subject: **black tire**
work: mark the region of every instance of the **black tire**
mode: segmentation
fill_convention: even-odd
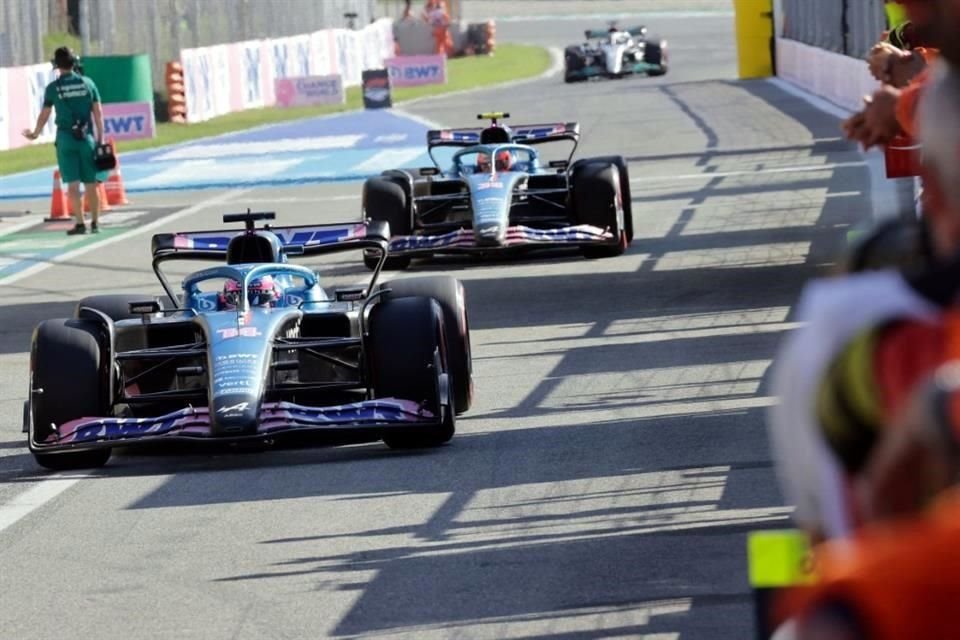
[[[98,295],[85,297],[78,303],[75,312],[75,317],[79,317],[80,307],[92,308],[103,313],[115,321],[140,318],[140,314],[132,314],[129,310],[130,303],[143,301],[157,298],[140,294],[111,294],[107,295]]]
[[[438,414],[442,411],[437,367],[443,367],[441,344],[443,333],[443,315],[438,303],[428,298],[412,297],[389,300],[376,304],[370,312],[367,357],[374,396],[378,398],[399,398],[424,404]],[[411,429],[390,429],[383,439],[390,448],[414,448],[439,446],[449,441],[455,433],[454,412],[447,409],[441,426]]]
[[[646,41],[644,52],[644,63],[658,65],[658,69],[646,72],[650,76],[661,76],[666,75],[669,65],[667,43],[656,38],[651,38]]]
[[[628,166],[623,156],[601,156],[578,161],[571,169],[575,171],[580,164],[605,163],[610,163],[617,166],[619,174],[622,203],[624,218],[624,225],[627,236],[628,244],[633,242],[634,236],[634,224],[632,212],[632,194]]]
[[[38,326],[34,333],[31,357],[32,375],[32,388],[44,390],[32,398],[33,442],[43,442],[52,432],[51,424],[61,425],[71,420],[84,417],[105,415],[106,403],[102,387],[101,367],[100,328],[95,322],[73,319],[46,320]],[[55,453],[33,452],[37,463],[50,470],[64,470],[101,467],[108,461],[111,453],[109,448],[84,451]]]
[[[395,182],[387,178],[370,178],[364,182],[362,205],[364,219],[370,219],[384,221],[388,223],[390,227],[391,236],[398,236],[409,235],[412,230],[412,222],[406,195],[403,188]],[[387,270],[399,270],[406,269],[410,263],[410,257],[405,256],[387,257],[383,268]],[[371,270],[375,269],[378,263],[378,256],[364,255],[364,264]]]
[[[388,300],[412,297],[427,297],[437,301],[442,311],[444,320],[448,363],[456,413],[460,415],[470,409],[473,397],[472,360],[469,325],[464,288],[460,281],[450,276],[427,276],[395,280],[382,284],[381,288],[391,289],[384,297]]]
[[[581,81],[585,79],[582,75],[575,73],[585,68],[585,60],[581,48],[577,46],[570,46],[565,49],[564,56],[565,63],[564,72],[564,82],[571,83]]]
[[[590,225],[604,229],[609,229],[617,240],[616,244],[604,245],[590,245],[582,247],[583,256],[591,259],[621,256],[628,246],[627,233],[623,228],[619,219],[617,203],[622,197],[618,170],[614,164],[599,162],[592,162],[579,166],[573,177],[573,193],[575,213],[578,223]]]

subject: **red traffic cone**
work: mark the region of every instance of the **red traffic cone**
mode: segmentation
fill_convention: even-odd
[[[126,205],[130,203],[126,195],[121,172],[120,159],[116,149],[114,139],[110,138],[108,143],[116,160],[116,165],[114,169],[110,174],[105,184],[106,193],[107,197],[105,203],[109,205]]]
[[[52,190],[50,214],[44,221],[52,221],[65,220],[70,218],[69,209],[69,202],[67,196],[62,187],[61,178],[59,170],[55,170],[53,176],[53,186]]]

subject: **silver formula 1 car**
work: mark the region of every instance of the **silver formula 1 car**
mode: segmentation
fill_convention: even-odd
[[[464,293],[459,281],[447,276],[417,277],[377,284],[388,241],[386,224],[374,223],[255,228],[255,221],[273,219],[272,212],[225,215],[224,222],[245,222],[246,229],[157,234],[153,238],[153,266],[166,293],[166,302],[135,295],[100,295],[80,300],[73,318],[45,320],[34,330],[31,352],[29,393],[23,420],[29,447],[40,465],[52,469],[95,467],[106,463],[113,447],[147,446],[174,440],[195,445],[251,443],[257,447],[287,441],[306,444],[316,439],[383,440],[391,447],[438,446],[454,436],[455,415],[468,410],[472,394],[470,345]],[[370,281],[363,286],[327,287],[316,270],[288,261],[288,257],[318,255],[351,250],[376,252],[380,259]],[[178,294],[159,267],[168,260],[211,260],[222,264],[187,275]]]
[[[568,46],[565,51],[565,67],[564,80],[569,83],[587,80],[594,77],[619,78],[634,74],[645,74],[651,76],[661,76],[666,74],[668,69],[668,50],[666,41],[649,35],[646,27],[642,26],[623,30],[612,24],[608,30],[587,30],[585,34],[586,42],[580,45]]]

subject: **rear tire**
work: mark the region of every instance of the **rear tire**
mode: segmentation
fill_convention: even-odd
[[[104,416],[106,400],[103,395],[101,371],[100,327],[95,323],[83,320],[56,319],[44,321],[35,330],[31,356],[32,370],[32,388],[44,390],[32,398],[33,442],[44,442],[53,432],[51,424],[59,426],[76,418]],[[50,470],[65,470],[101,467],[107,462],[111,454],[110,448],[83,451],[54,453],[33,452],[37,463]]]
[[[447,344],[446,350],[455,409],[458,416],[470,409],[473,396],[472,359],[469,326],[464,289],[460,281],[450,276],[428,276],[395,280],[382,284],[380,288],[387,288],[391,291],[385,295],[385,300],[390,300],[413,297],[425,297],[435,299],[442,310]]]
[[[618,202],[623,201],[620,189],[619,173],[615,165],[597,162],[581,166],[573,176],[573,191],[575,211],[579,223],[593,226],[609,230],[617,240],[617,244],[605,245],[588,245],[582,247],[582,252],[585,257],[592,259],[620,256],[624,253],[628,244],[627,232],[622,227],[618,213]]]
[[[388,222],[390,227],[391,237],[398,236],[411,235],[412,223],[405,191],[400,185],[393,181],[385,178],[370,178],[364,183],[363,194],[363,218]],[[389,253],[383,268],[387,270],[400,270],[405,269],[409,266],[411,259],[407,256],[389,257]],[[364,264],[371,270],[375,269],[379,261],[378,257],[364,254]]]
[[[454,412],[450,407],[444,412],[441,403],[438,367],[443,366],[441,339],[443,332],[443,314],[438,303],[424,296],[389,300],[376,304],[370,312],[368,347],[367,355],[372,386],[375,398],[396,398],[424,404],[439,417],[443,415],[443,424],[426,427],[403,428],[391,427],[382,439],[391,448],[437,447],[447,442],[454,436],[455,428]]]

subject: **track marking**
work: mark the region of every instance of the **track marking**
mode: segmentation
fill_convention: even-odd
[[[93,242],[58,256],[48,261],[39,263],[22,271],[0,279],[0,285],[10,284],[34,275],[52,266],[72,259],[114,243],[119,242],[159,227],[168,222],[188,216],[213,205],[222,204],[250,190],[250,188],[239,188],[230,190],[197,203],[191,206],[162,217],[146,225],[135,227],[127,231],[98,242]]]
[[[286,196],[270,198],[244,198],[235,200],[236,203],[265,204],[292,203],[305,202],[329,202],[342,201],[361,200],[361,194],[351,194],[349,195],[340,195],[321,197],[293,196]]]
[[[0,532],[9,527],[33,511],[56,497],[78,482],[82,478],[74,477],[54,477],[42,481],[33,487],[15,497],[5,504],[0,506]]]
[[[829,171],[837,169],[861,167],[868,166],[866,161],[856,161],[816,165],[806,165],[755,170],[745,170],[722,172],[688,174],[638,177],[630,180],[631,184],[642,184],[652,182],[680,180],[709,179],[720,177],[727,177],[768,174],[778,174]]]

